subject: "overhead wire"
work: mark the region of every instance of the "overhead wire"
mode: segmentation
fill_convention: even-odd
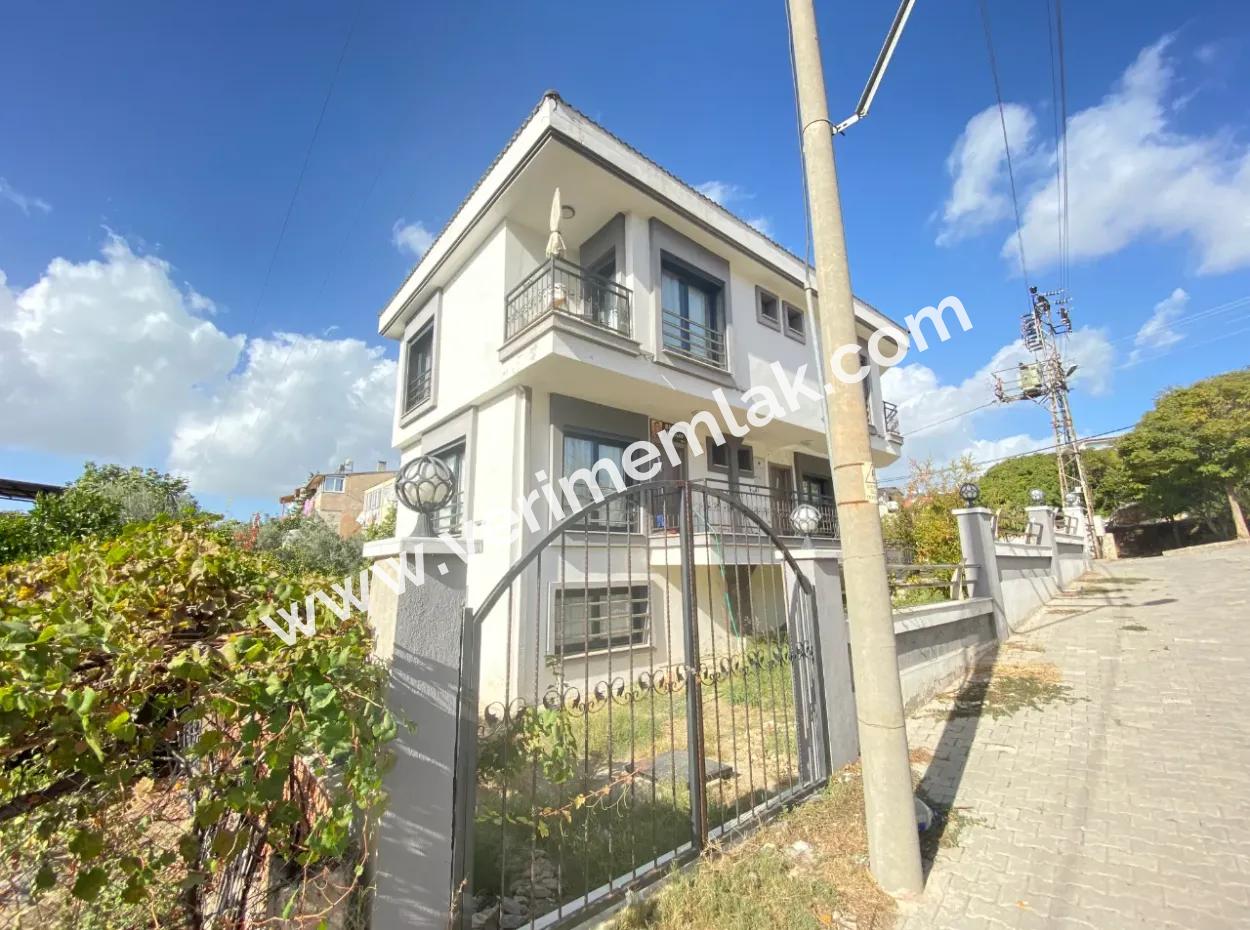
[[[1062,207],[1063,253],[1061,265],[1062,276],[1061,285],[1066,293],[1069,286],[1070,252],[1069,167],[1068,142],[1068,116],[1065,51],[1062,0],[1055,0],[1056,28],[1056,40],[1059,70],[1061,135],[1062,147]]]
[[[1024,246],[1021,215],[1017,188],[998,70],[996,55],[994,49],[987,0],[979,0],[979,4],[997,107],[1003,139],[1007,170],[1015,220],[1018,253],[1026,290],[1028,286],[1029,278]]]
[[[1065,287],[1065,275],[1063,266],[1065,249],[1064,234],[1063,199],[1063,179],[1062,172],[1059,86],[1055,58],[1054,18],[1051,0],[1045,0],[1047,18],[1048,62],[1051,80],[1052,102],[1051,108],[1055,155],[1055,177],[1057,245],[1056,256],[1060,266],[1060,283],[1061,289]]]
[[[358,24],[365,0],[358,0],[352,18],[319,110],[312,133],[306,146],[294,187],[290,196],[276,240],[270,256],[262,282],[244,329],[244,334],[251,330],[260,307],[267,293],[272,274],[293,214],[321,128],[340,76],[342,68]],[[198,442],[201,449],[208,448],[215,439],[221,423],[221,416],[216,416],[208,436]],[[293,347],[289,346],[279,374],[284,375]]]
[[[970,464],[975,468],[1010,460],[1055,451],[1060,444],[1053,444],[995,458],[974,461]],[[1103,438],[1129,431],[1134,427],[1130,425],[1080,437],[1077,441],[1078,445],[1096,439]],[[907,479],[911,476],[911,472],[903,474],[893,475],[878,478],[878,485]]]

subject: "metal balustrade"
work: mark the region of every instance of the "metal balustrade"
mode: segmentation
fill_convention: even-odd
[[[718,330],[699,323],[666,308],[662,313],[663,345],[667,350],[713,366],[722,369],[727,369],[724,334]]]
[[[593,274],[563,259],[556,258],[545,261],[508,293],[505,304],[505,338],[510,339],[540,320],[557,312],[627,337],[632,335],[632,291],[610,279]]]
[[[898,436],[902,435],[899,418],[898,408],[896,404],[889,402],[883,402],[885,426],[887,434]]]
[[[791,514],[799,504],[808,504],[816,508],[820,515],[817,529],[812,533],[812,537],[835,538],[839,537],[835,500],[829,495],[807,495],[797,492],[783,492],[770,487],[740,483],[735,490],[726,479],[706,478],[698,482],[721,491],[727,491],[743,506],[771,525],[778,534],[785,536],[803,536],[793,525]],[[723,533],[753,533],[753,524],[740,518],[734,507],[718,506],[716,501],[710,501],[707,531]]]

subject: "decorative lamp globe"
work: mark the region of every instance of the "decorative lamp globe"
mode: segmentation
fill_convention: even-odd
[[[803,536],[809,536],[817,530],[821,521],[821,513],[814,505],[807,503],[801,503],[793,509],[790,515],[791,524],[798,533]]]
[[[407,507],[428,516],[440,511],[455,493],[455,475],[443,461],[432,456],[420,456],[404,464],[396,477],[395,484],[397,498]]]
[[[1034,505],[1041,505],[1044,501],[1045,495],[1043,490],[1034,487],[1029,493],[1030,499]]]
[[[1074,490],[1075,491],[1069,491],[1065,498],[1066,502],[1069,506],[1075,506],[1079,504],[1081,499],[1081,496],[1079,492]]]
[[[973,482],[965,482],[959,486],[958,493],[968,507],[972,507],[977,501],[980,495],[980,491],[978,485]]]

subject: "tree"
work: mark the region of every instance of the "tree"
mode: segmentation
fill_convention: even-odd
[[[1141,503],[1156,516],[1171,517],[1183,512],[1205,514],[1222,507],[1230,514],[1237,538],[1250,538],[1241,502],[1250,487],[1250,367],[1199,381],[1188,387],[1169,390],[1157,398],[1154,408],[1146,413],[1131,433],[1118,443],[1128,476],[1142,488]]]
[[[980,479],[981,499],[985,506],[1012,511],[1019,510],[1031,503],[1030,492],[1034,489],[1043,490],[1045,505],[1062,506],[1056,458],[1052,452],[1011,458],[993,465]],[[1136,500],[1140,492],[1127,474],[1117,449],[1085,449],[1081,454],[1091,491],[1095,512],[1109,515],[1121,506]]]
[[[344,539],[327,523],[316,515],[291,514],[273,518],[262,523],[256,536],[255,549],[270,554],[293,571],[322,573],[341,577],[357,572],[362,566],[362,542],[360,538]]]
[[[910,553],[910,557],[916,564],[956,564],[963,560],[957,524],[951,511],[964,505],[958,494],[959,485],[971,479],[974,471],[970,456],[965,457],[943,466],[935,465],[932,459],[910,462],[911,473],[906,488],[906,499],[901,510],[888,515],[883,522],[883,534],[887,546],[896,547]]]

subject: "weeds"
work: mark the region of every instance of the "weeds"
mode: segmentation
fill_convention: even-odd
[[[1050,663],[1002,663],[992,668],[980,667],[958,692],[943,695],[951,704],[950,708],[934,710],[931,715],[940,718],[978,717],[985,713],[994,718],[1011,715],[1025,708],[1039,710],[1048,704],[1059,702],[1072,703],[1075,699],[1070,696],[1071,688],[1063,683],[1057,667]]]
[[[615,930],[767,930],[786,928],[820,930],[853,921],[860,930],[891,925],[894,903],[877,887],[868,870],[866,829],[864,822],[862,784],[858,766],[851,766],[834,775],[827,789],[733,848],[710,855],[687,872],[678,875],[645,900],[626,907],[610,925]]]

